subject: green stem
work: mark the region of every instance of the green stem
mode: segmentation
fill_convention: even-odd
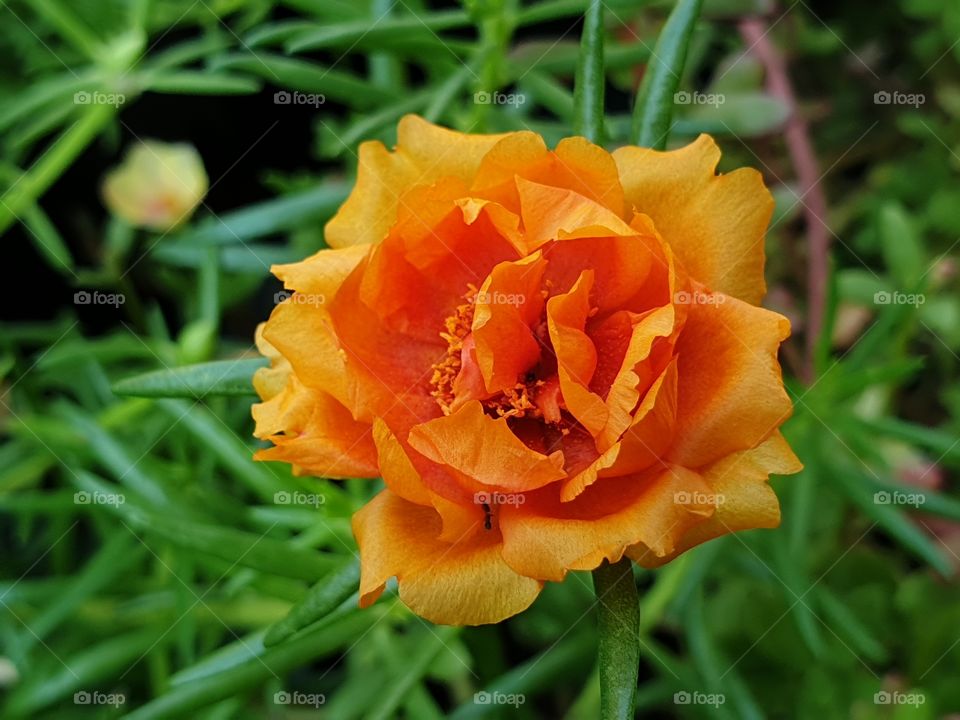
[[[679,0],[670,14],[664,27],[659,36],[639,89],[634,109],[632,139],[636,145],[660,150],[664,149],[670,132],[674,101],[685,63],[687,51],[696,21],[699,16],[703,0]]]
[[[579,60],[576,75],[574,102],[574,132],[585,137],[592,142],[601,142],[603,133],[605,77],[604,71],[603,0],[592,0],[584,16],[584,26],[581,39]]]
[[[61,134],[34,164],[26,174],[0,197],[0,235],[18,218],[20,213],[39,198],[61,175],[99,133],[115,114],[116,110],[113,106],[105,104],[89,105],[81,118],[72,126]]]
[[[598,654],[601,692],[601,720],[626,720],[634,718],[634,705],[638,679],[639,659],[639,602],[630,559],[625,557],[613,565],[605,563],[593,571],[594,586],[598,601],[599,650]]]

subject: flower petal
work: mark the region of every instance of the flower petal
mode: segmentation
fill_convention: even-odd
[[[593,271],[585,270],[569,292],[550,298],[547,303],[547,322],[552,346],[556,356],[561,393],[567,409],[592,435],[598,434],[606,424],[608,412],[603,400],[588,389],[597,363],[597,353],[592,341],[584,331],[587,319],[592,314],[591,295],[594,277]]]
[[[726,296],[697,291],[698,302],[688,306],[689,312],[675,349],[679,362],[677,441],[668,454],[670,461],[695,468],[708,464],[734,452],[754,447],[771,435],[791,414],[792,406],[783,384],[777,354],[780,343],[789,336],[789,321],[780,315]]]
[[[537,252],[520,260],[501,263],[494,268],[479,290],[472,325],[472,333],[477,359],[487,392],[492,394],[515,386],[520,375],[537,363],[541,352],[540,346],[530,327],[538,321],[544,306],[541,285],[546,265],[541,253]]]
[[[541,487],[564,477],[562,452],[558,450],[546,456],[529,448],[512,432],[505,418],[494,419],[485,414],[480,402],[471,401],[452,414],[418,425],[410,431],[409,444],[430,460],[450,467],[475,481],[478,490],[491,486],[509,492],[523,492]]]
[[[500,506],[499,524],[503,537],[503,557],[512,568],[523,575],[544,580],[560,581],[569,570],[593,570],[605,559],[616,563],[627,548],[642,541],[662,556],[672,551],[684,532],[706,518],[714,510],[710,504],[680,504],[674,500],[679,492],[699,497],[709,492],[709,487],[695,472],[672,466],[639,475],[605,479],[593,485],[572,502],[562,503],[554,487],[527,495],[524,504]]]
[[[564,502],[571,501],[600,478],[635,474],[647,469],[661,458],[672,442],[675,430],[677,385],[677,363],[672,361],[647,392],[622,438],[608,450],[595,460],[584,470],[567,479],[562,486],[560,499]]]
[[[709,136],[701,135],[696,141],[678,150],[665,152],[630,146],[620,148],[613,152],[627,200],[638,211],[649,215],[688,273],[714,291],[722,292],[752,304],[758,304],[765,293],[764,268],[764,238],[773,210],[773,199],[757,170],[746,168],[716,176],[715,169],[720,158],[720,150]]]
[[[442,178],[453,177],[470,184],[483,157],[504,135],[464,134],[434,125],[415,115],[407,115],[399,121],[397,149],[391,153],[378,141],[363,142],[359,147],[357,180],[351,194],[325,228],[327,244],[335,248],[380,242],[396,219],[402,192],[415,185],[429,185]]]
[[[632,559],[646,567],[655,567],[667,562],[686,550],[706,541],[726,534],[749,529],[778,527],[780,520],[779,504],[776,495],[767,482],[769,474],[792,474],[800,471],[802,466],[780,433],[776,432],[757,447],[730,455],[704,469],[702,475],[717,503],[715,514],[704,522],[690,529],[680,540],[674,551],[660,557],[640,545],[627,551]]]
[[[434,623],[456,625],[476,625],[499,622],[526,609],[538,596],[543,583],[516,573],[501,559],[499,539],[496,534],[487,532],[476,536],[469,542],[446,543],[439,540],[440,518],[433,509],[407,502],[386,489],[354,515],[352,524],[361,553],[360,605],[367,608],[383,592],[385,581],[394,576],[398,577],[400,598],[412,611]]]

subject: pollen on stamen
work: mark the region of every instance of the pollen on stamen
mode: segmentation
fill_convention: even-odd
[[[456,307],[454,312],[443,321],[445,329],[439,335],[447,344],[447,350],[443,359],[433,365],[430,383],[433,389],[430,394],[435,399],[445,415],[450,415],[455,401],[454,385],[462,367],[462,352],[464,340],[471,331],[478,289],[471,283],[463,296],[464,302]],[[484,408],[501,418],[543,418],[543,412],[534,402],[537,392],[545,383],[532,371],[519,378],[515,385],[483,401]]]
[[[430,382],[433,389],[430,394],[435,398],[445,415],[449,415],[455,398],[454,384],[462,366],[461,353],[464,339],[470,332],[473,320],[477,288],[471,284],[463,297],[465,302],[457,306],[453,314],[444,320],[445,331],[440,333],[440,337],[447,342],[448,347],[444,358],[432,366],[433,373]]]

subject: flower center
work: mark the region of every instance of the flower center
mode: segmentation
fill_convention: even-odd
[[[444,320],[445,330],[440,333],[440,337],[447,342],[446,356],[432,367],[433,372],[430,382],[432,389],[430,395],[435,398],[445,415],[451,415],[456,398],[456,384],[463,368],[464,358],[464,346],[471,332],[478,289],[471,284],[463,296],[464,302],[456,307],[453,313]],[[514,386],[483,400],[482,404],[487,411],[499,417],[514,418],[543,418],[543,413],[534,401],[537,391],[546,384],[539,376],[534,368],[519,378]]]

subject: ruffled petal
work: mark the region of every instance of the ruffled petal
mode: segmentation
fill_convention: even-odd
[[[600,478],[635,474],[647,469],[659,460],[672,443],[675,430],[677,394],[677,363],[672,361],[647,392],[622,438],[590,464],[587,468],[564,481],[561,491],[561,501],[570,502]]]
[[[399,121],[396,151],[390,152],[378,141],[365,142],[359,146],[357,180],[351,193],[338,212],[326,225],[325,236],[328,244],[334,248],[381,242],[396,219],[403,191],[415,185],[429,185],[442,178],[453,177],[470,184],[484,156],[505,135],[483,135],[459,133],[430,123],[415,115],[407,115]]]
[[[516,573],[501,559],[499,538],[495,533],[487,532],[476,535],[469,541],[447,543],[438,539],[441,524],[439,516],[433,509],[407,502],[385,489],[354,515],[352,524],[361,553],[360,605],[366,608],[380,596],[387,580],[395,575],[398,579],[400,599],[414,612],[435,624],[476,625],[499,622],[526,609],[538,596],[543,583]]]
[[[714,174],[721,153],[715,142],[707,135],[701,135],[696,141],[679,150],[664,152],[631,146],[620,148],[613,153],[627,200],[636,210],[649,215],[688,273],[712,290],[722,292],[752,304],[758,304],[765,293],[764,268],[764,237],[773,211],[774,201],[759,172],[748,167],[726,174]]]
[[[771,435],[791,414],[792,406],[783,384],[777,354],[780,343],[789,336],[789,321],[779,314],[756,307],[727,296],[695,290],[697,302],[688,306],[689,312],[675,349],[679,362],[677,439],[669,454],[669,460],[693,469],[715,461],[731,453],[754,447]]]
[[[589,386],[597,363],[597,353],[592,341],[584,331],[587,320],[592,314],[591,293],[593,286],[594,273],[588,270],[583,272],[577,282],[568,293],[554,296],[547,303],[547,323],[551,341],[557,362],[559,381],[564,404],[569,412],[593,435],[598,434],[606,424],[608,413],[603,400],[591,391]]]
[[[802,466],[781,434],[777,432],[757,447],[733,454],[702,470],[702,475],[716,504],[716,510],[712,517],[692,528],[682,537],[673,552],[659,556],[642,546],[632,547],[627,554],[638,563],[647,567],[662,565],[686,550],[711,539],[747,529],[777,527],[780,522],[779,504],[776,495],[767,482],[770,474],[792,474],[800,471]]]
[[[409,437],[409,444],[430,460],[445,465],[474,480],[478,490],[493,487],[509,492],[523,492],[541,487],[564,477],[562,452],[558,450],[546,456],[529,448],[511,430],[506,419],[494,419],[485,414],[479,401],[471,401],[449,416],[441,417],[413,428]]]
[[[503,536],[503,557],[512,568],[523,575],[543,580],[560,581],[569,570],[593,570],[604,560],[615,562],[621,558],[627,548],[641,542],[662,556],[670,553],[685,532],[711,514],[714,506],[704,503],[678,503],[675,497],[684,492],[697,499],[709,493],[710,487],[695,473],[677,466],[641,475],[602,479],[572,502],[562,503],[555,488],[528,495],[525,504],[501,506],[498,523]]]
[[[515,386],[520,375],[537,363],[541,352],[540,345],[533,333],[532,326],[539,320],[544,304],[541,285],[546,263],[541,254],[537,252],[520,260],[501,263],[495,267],[478,292],[472,327],[472,335],[477,360],[487,392],[492,394]]]

